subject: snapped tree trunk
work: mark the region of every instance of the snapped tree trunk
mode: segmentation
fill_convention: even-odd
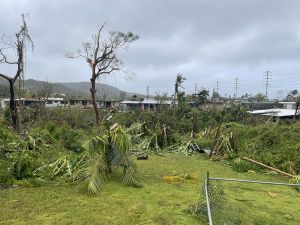
[[[96,120],[96,124],[99,125],[101,120],[97,104],[96,97],[96,80],[92,78],[91,80],[91,84],[92,86],[90,90],[91,92],[92,102],[95,113]]]
[[[17,110],[15,99],[14,83],[13,80],[9,80],[10,92],[10,109],[11,113],[12,125],[15,131],[19,130],[18,129],[18,125]]]
[[[214,150],[216,150],[217,145],[219,141],[220,133],[221,126],[223,121],[223,119],[225,115],[225,110],[223,110],[221,114],[221,115],[218,125],[216,132],[216,134],[214,140],[214,145],[212,149],[210,150],[209,155],[209,159],[211,158]]]

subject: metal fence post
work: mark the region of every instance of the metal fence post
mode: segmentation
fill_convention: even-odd
[[[209,176],[209,172],[207,172],[207,176],[205,182],[205,189],[206,201],[207,209],[208,217],[208,221],[209,225],[213,225],[212,222],[211,212],[209,198],[209,180],[210,180]]]

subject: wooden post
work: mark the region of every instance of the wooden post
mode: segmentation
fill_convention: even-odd
[[[296,176],[293,175],[285,172],[272,167],[259,162],[249,158],[245,157],[242,158],[242,159],[256,164],[269,169],[277,172],[283,175],[290,177],[292,177],[292,178]]]

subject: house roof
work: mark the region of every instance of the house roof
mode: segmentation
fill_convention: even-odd
[[[174,104],[174,102],[174,101],[167,100],[165,101],[158,101],[154,99],[146,99],[140,103],[145,104],[156,104],[165,105],[169,105]],[[178,103],[176,102],[175,102],[176,105]]]
[[[272,116],[279,117],[283,117],[294,116],[295,112],[295,110],[293,109],[282,109],[276,108],[278,109],[273,109],[259,110],[249,111],[247,112],[255,115]],[[299,115],[299,111],[297,114]]]
[[[138,101],[135,101],[125,100],[119,103],[122,104],[139,104],[142,102]]]
[[[278,102],[281,104],[297,104],[294,102],[282,101],[284,102]]]
[[[19,98],[21,99],[18,98],[14,100],[17,101],[21,101],[19,100],[24,101],[41,101],[43,100],[28,98]],[[9,98],[5,98],[1,100],[4,102],[5,100],[5,102],[9,102],[11,100]]]
[[[142,101],[142,104],[158,104],[160,103],[156,100],[152,99],[146,99]]]

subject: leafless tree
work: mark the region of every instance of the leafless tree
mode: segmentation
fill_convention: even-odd
[[[40,82],[35,86],[33,87],[32,94],[33,97],[38,99],[40,100],[47,101],[54,93],[54,88],[53,84],[52,84],[48,82]]]
[[[15,39],[7,42],[2,40],[4,47],[0,48],[0,64],[12,65],[16,67],[16,72],[12,75],[8,75],[0,72],[0,76],[7,80],[9,82],[10,94],[10,107],[12,123],[14,129],[18,131],[18,119],[17,108],[15,100],[15,94],[14,85],[17,80],[20,79],[24,71],[24,60],[26,52],[27,47],[31,47],[33,50],[33,43],[29,34],[25,18],[25,17],[22,13],[22,24],[20,29],[15,35]],[[17,58],[13,60],[9,59],[14,53]]]
[[[40,82],[35,86],[33,88],[32,93],[32,97],[37,99],[41,101],[35,105],[35,109],[33,115],[33,121],[36,121],[42,118],[48,117],[47,116],[47,114],[46,105],[49,99],[54,93],[54,88],[53,84],[46,82]]]
[[[66,55],[67,58],[76,58],[81,57],[85,59],[91,69],[91,77],[90,79],[91,83],[91,87],[90,89],[93,107],[95,112],[97,125],[101,124],[100,123],[101,119],[97,105],[96,96],[96,82],[97,78],[110,74],[114,71],[120,70],[122,66],[122,61],[119,59],[117,54],[119,49],[125,48],[126,49],[130,43],[138,39],[138,36],[131,32],[124,33],[122,32],[110,32],[106,37],[102,38],[102,36],[104,25],[102,25],[96,34],[92,36],[92,42],[83,42],[83,53],[78,49],[77,55],[69,54]]]

